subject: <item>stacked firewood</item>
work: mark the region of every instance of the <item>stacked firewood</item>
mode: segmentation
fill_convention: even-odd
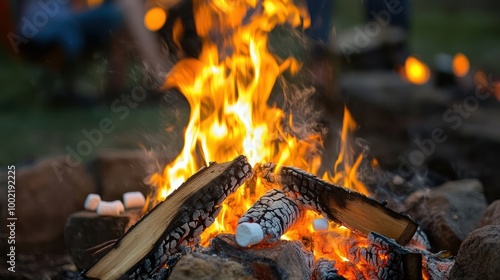
[[[421,274],[422,259],[417,251],[404,247],[412,238],[418,227],[408,216],[394,212],[376,200],[356,192],[331,184],[297,168],[284,166],[278,169],[275,164],[261,164],[252,169],[243,155],[230,162],[222,163],[214,163],[196,173],[165,200],[150,211],[113,246],[97,263],[84,273],[86,277],[104,279],[126,278],[147,279],[164,269],[166,263],[194,246],[203,230],[212,224],[221,208],[223,200],[248,179],[259,177],[271,188],[239,220],[235,235],[236,243],[244,249],[259,244],[272,244],[279,241],[281,236],[301,218],[306,209],[313,210],[367,238],[369,246],[346,245],[347,255],[352,263],[363,262],[374,267],[369,274],[375,277],[405,279],[414,274]],[[342,279],[335,267],[335,262],[325,259],[317,260],[314,272],[316,279]],[[426,260],[432,264],[431,257]]]

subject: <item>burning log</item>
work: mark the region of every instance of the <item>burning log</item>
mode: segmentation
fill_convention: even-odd
[[[391,238],[395,239],[398,244],[405,245],[413,236],[417,228],[417,224],[411,220],[408,216],[397,213],[387,208],[382,204],[374,199],[348,189],[337,186],[322,180],[304,171],[294,167],[282,166],[278,173],[274,173],[275,164],[269,163],[255,167],[255,173],[269,183],[280,183],[284,191],[295,197],[305,208],[313,210],[322,214],[332,220],[366,236],[371,232],[377,232]]]
[[[419,227],[418,226],[417,230],[412,238],[408,244],[408,246],[419,249],[430,250],[431,250],[431,245],[424,231]]]
[[[263,196],[244,214],[238,222],[238,226],[236,230],[236,240],[238,244],[243,247],[260,243],[263,239],[265,243],[273,243],[279,240],[282,235],[293,225],[299,220],[302,215],[301,207],[298,206],[297,203],[287,196],[283,191],[272,189]],[[254,228],[256,230],[248,230]],[[258,225],[252,227],[251,225]]]
[[[342,276],[338,274],[338,270],[335,267],[335,261],[331,261],[323,258],[319,258],[316,262],[314,273],[315,280],[344,280],[346,279]]]
[[[409,279],[422,280],[422,255],[418,252],[401,246],[391,239],[377,233],[373,232],[368,235],[367,240],[354,240],[340,244],[341,250],[345,251],[345,254],[349,260],[356,265],[350,268],[351,272],[356,275],[362,274],[365,276],[355,277],[358,279]]]
[[[202,232],[206,228],[212,224],[220,209],[220,205],[224,199],[254,173],[244,156],[239,156],[232,161],[218,164],[213,162],[207,167],[202,169],[192,176],[167,198],[150,211],[119,240],[115,244],[112,249],[83,275],[89,278],[108,279],[128,278],[133,279],[144,279],[150,277],[163,267],[169,258],[184,246],[192,245]]]
[[[450,258],[449,254],[444,251],[442,251],[435,254],[424,254],[423,265],[425,278],[430,280],[451,279],[461,279],[458,277],[452,277],[452,269],[458,267],[454,259]],[[473,272],[475,279],[485,279],[488,277],[481,277],[480,272],[486,272],[480,269]],[[481,257],[476,259],[487,265],[498,262],[483,262]],[[495,274],[486,274],[487,275],[497,275]],[[470,277],[465,279],[470,279]]]

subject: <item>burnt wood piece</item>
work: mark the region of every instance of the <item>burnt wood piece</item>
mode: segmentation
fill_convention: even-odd
[[[391,238],[395,239],[398,244],[403,245],[407,244],[413,236],[417,228],[417,224],[407,216],[393,211],[374,199],[357,192],[330,183],[320,179],[309,173],[295,167],[282,166],[279,171],[275,173],[276,165],[271,163],[256,166],[255,173],[260,176],[269,183],[280,183],[284,191],[296,199],[308,209],[318,212],[335,222],[345,226],[352,230],[366,236],[371,232],[377,232]]]
[[[423,258],[422,254],[418,253],[408,253],[403,255],[403,267],[405,278],[405,280],[422,280],[423,278],[422,264]]]
[[[87,269],[93,265],[99,254],[96,255],[101,247],[105,248],[109,241],[116,240],[124,235],[128,228],[136,222],[140,217],[140,211],[134,210],[135,211],[128,210],[118,216],[100,216],[94,211],[89,211],[85,210],[72,214],[68,219],[65,228],[65,244],[71,258],[79,270]],[[110,247],[115,242],[110,242]]]
[[[197,172],[162,202],[150,211],[119,240],[115,244],[112,249],[87,271],[83,273],[84,277],[103,279],[146,279],[158,272],[172,255],[178,252],[184,247],[193,245],[204,229],[212,224],[221,208],[221,204],[227,196],[233,192],[246,180],[253,175],[253,171],[244,156],[239,156],[230,162],[220,163],[213,163]]]
[[[407,245],[413,248],[421,249],[429,251],[431,250],[431,246],[426,234],[425,233],[419,226],[417,230],[414,235],[410,241]]]
[[[300,206],[295,201],[290,198],[281,190],[272,189],[265,194],[242,216],[238,222],[238,224],[245,223],[256,223],[260,225],[264,234],[263,242],[268,243],[273,243],[279,240],[282,235],[301,218],[303,212]]]
[[[357,270],[361,267],[364,277],[380,279],[415,279],[419,280],[422,279],[422,254],[414,250],[400,246],[392,239],[374,232],[367,236],[368,245],[364,240],[354,240],[339,245],[349,260],[357,266],[352,267],[351,272],[356,273],[353,269]]]
[[[328,260],[323,258],[321,258],[316,261],[314,273],[315,280],[344,280],[346,279],[342,276],[338,274],[338,270],[335,267],[336,262],[332,260]]]
[[[432,280],[451,279],[487,279],[488,276],[496,277],[499,273],[492,274],[484,268],[480,269],[476,269],[471,273],[473,276],[462,278],[455,276],[454,278],[452,275],[452,269],[455,269],[461,266],[456,264],[457,260],[455,261],[446,251],[442,251],[435,254],[424,254],[423,264],[424,272],[426,279]],[[483,259],[484,252],[481,252],[481,257],[476,258],[476,263],[481,263],[487,265],[494,264],[498,263],[495,258],[491,259],[492,261],[486,263]],[[455,259],[459,258],[457,256]]]

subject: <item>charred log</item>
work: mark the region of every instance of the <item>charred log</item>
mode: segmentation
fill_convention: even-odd
[[[431,246],[426,234],[425,233],[420,227],[418,227],[414,235],[408,244],[408,246],[412,247],[413,248],[428,250],[428,252],[431,248]]]
[[[302,215],[301,207],[299,207],[295,201],[288,197],[286,195],[283,191],[272,189],[259,199],[241,218],[238,222],[239,226],[236,231],[236,240],[240,246],[254,245],[247,242],[247,239],[250,240],[249,236],[243,239],[241,231],[239,228],[246,223],[254,223],[259,225],[263,234],[263,241],[266,243],[273,243],[279,240],[282,235],[293,225],[299,220]]]
[[[382,204],[374,199],[348,189],[338,186],[332,184],[322,180],[309,173],[294,167],[283,166],[279,171],[275,173],[276,164],[266,164],[256,167],[256,174],[269,183],[280,183],[284,191],[297,199],[306,208],[321,213],[326,217],[353,230],[366,236],[371,232],[377,232],[391,238],[395,239],[398,244],[404,245],[410,241],[414,234],[417,228],[417,224],[411,220],[408,216],[397,213],[387,208]]]
[[[315,280],[344,280],[346,279],[342,276],[338,274],[338,270],[335,267],[335,261],[331,261],[326,259],[321,258],[316,261],[316,263],[314,273]]]
[[[350,269],[353,274],[361,274],[365,275],[361,279],[367,278],[374,279],[415,279],[419,280],[422,279],[422,255],[418,252],[402,247],[393,240],[377,233],[371,232],[366,240],[354,240],[340,245],[341,249],[352,264],[357,264]]]
[[[425,270],[426,279],[432,280],[451,279],[460,279],[458,278],[451,278],[452,270],[455,266],[455,261],[449,258],[442,258],[435,256],[428,256],[424,259],[423,264],[424,272]],[[475,272],[475,276],[479,275],[478,279],[487,279],[485,278],[481,278],[477,270]],[[493,263],[490,262],[485,264],[488,265]],[[491,275],[497,275],[495,274],[488,274]],[[469,277],[464,279],[470,279]]]
[[[423,258],[421,254],[417,253],[408,253],[403,255],[403,267],[405,278],[405,280],[419,280],[423,279],[422,272],[422,260]]]
[[[114,247],[83,275],[89,278],[108,279],[146,279],[158,272],[172,255],[178,252],[185,246],[189,246],[193,244],[205,228],[212,224],[220,209],[220,205],[224,199],[253,174],[252,168],[247,162],[245,156],[239,156],[231,162],[217,164],[213,163],[209,166],[200,170],[185,182],[166,199],[150,211],[119,240],[115,243]]]

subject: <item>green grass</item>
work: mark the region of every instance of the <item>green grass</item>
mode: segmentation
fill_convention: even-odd
[[[468,56],[474,68],[482,68],[489,72],[500,73],[500,67],[498,63],[500,59],[500,19],[498,15],[486,10],[481,11],[475,10],[470,11],[463,10],[450,13],[446,13],[435,11],[430,11],[420,16],[415,15],[415,19],[411,41],[412,50],[428,62],[432,62],[436,53],[443,52],[454,54],[458,52],[462,52]]]
[[[458,52],[462,52],[469,57],[472,67],[476,69],[482,69],[490,73],[500,75],[500,28],[500,18],[498,14],[498,9],[491,8],[487,5],[472,8],[458,5],[453,10],[447,5],[427,0],[411,1],[411,16],[410,51],[432,66],[436,53],[447,53],[453,55]],[[357,24],[363,24],[363,14],[364,4],[359,1],[345,1],[336,2],[334,22],[338,33],[345,32]]]
[[[121,120],[122,112],[115,113],[110,108],[103,105],[98,105],[88,108],[80,108],[74,107],[64,108],[48,106],[50,96],[55,95],[54,91],[61,89],[62,78],[60,74],[49,68],[45,68],[35,64],[30,64],[15,57],[9,57],[0,51],[0,83],[1,87],[0,102],[0,165],[28,162],[44,156],[67,154],[67,147],[77,149],[78,143],[87,139],[81,131],[98,129],[102,119],[109,118],[115,127],[112,133],[104,134],[102,143],[96,146],[92,146],[92,153],[83,159],[88,159],[100,149],[137,149],[143,145],[148,146],[153,142],[157,141],[164,128],[171,120],[165,119],[166,114],[162,114],[159,104],[154,104],[143,102],[136,108],[129,108],[130,112],[128,116]],[[80,67],[81,79],[86,83],[87,89],[83,92],[90,97],[99,95],[99,86],[104,83],[106,69],[103,65],[104,60],[100,58],[95,61],[91,61],[86,67]],[[129,87],[138,83],[137,67],[133,66],[127,73]],[[125,89],[123,93],[131,93]]]
[[[98,107],[90,109],[78,109],[51,111],[45,110],[31,110],[2,113],[1,119],[2,143],[2,153],[0,153],[0,164],[6,164],[33,160],[41,156],[66,153],[66,148],[69,147],[76,150],[80,141],[88,141],[82,130],[91,131],[98,128],[102,119],[109,118],[115,127],[114,131],[110,133],[103,133],[103,142],[96,146],[92,146],[92,154],[84,158],[90,158],[97,150],[112,148],[134,149],[139,147],[143,144],[148,145],[152,137],[161,132],[164,124],[161,118],[158,106],[143,106],[143,108],[131,109],[128,118],[120,119],[121,114],[117,114],[104,107]]]

